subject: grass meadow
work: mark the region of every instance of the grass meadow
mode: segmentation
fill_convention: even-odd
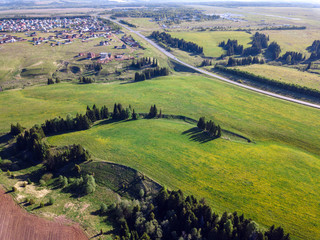
[[[204,136],[196,130],[194,125],[179,121],[160,119],[158,120],[144,120],[121,122],[103,125],[98,125],[87,131],[77,132],[55,136],[48,139],[49,144],[56,145],[67,145],[76,142],[81,144],[98,158],[127,165],[133,167],[172,189],[181,189],[186,193],[206,198],[215,211],[232,211],[236,210],[255,220],[263,227],[274,224],[283,226],[285,230],[297,237],[304,239],[313,239],[318,235],[319,222],[317,218],[319,212],[317,200],[319,196],[319,181],[315,178],[320,172],[319,158],[313,155],[291,147],[271,142],[242,143],[219,139],[203,143],[199,141]]]
[[[265,64],[261,65],[255,64],[254,65],[244,66],[240,66],[236,67],[236,68],[241,70],[250,72],[254,74],[274,79],[275,80],[284,82],[288,83],[297,84],[303,86],[320,90],[320,75],[312,74],[314,73],[304,72],[300,71],[296,69],[287,67],[275,66]]]
[[[187,41],[191,41],[195,43],[204,48],[204,55],[208,57],[218,57],[225,53],[225,50],[218,46],[220,42],[225,41],[229,39],[234,40],[238,40],[238,43],[244,45],[244,48],[249,47],[250,39],[251,35],[247,33],[243,32],[227,31],[222,31],[210,32],[206,31],[204,32],[169,32],[173,36],[171,37],[182,38]]]
[[[212,119],[224,128],[242,134],[257,143],[247,144],[221,139],[202,144],[191,139],[190,133],[182,134],[195,126],[184,123],[165,120],[142,120],[103,126],[97,126],[89,130],[55,137],[47,140],[51,143],[60,144],[75,142],[84,144],[96,157],[129,165],[141,171],[160,183],[173,188],[180,188],[199,197],[205,197],[216,210],[240,211],[253,218],[262,226],[274,224],[281,225],[298,239],[315,239],[320,236],[318,219],[319,209],[317,201],[319,197],[318,181],[319,169],[319,130],[319,111],[262,95],[195,74],[178,74],[137,83],[125,84],[116,83],[108,84],[91,84],[87,85],[64,83],[46,86],[35,86],[20,90],[11,90],[0,93],[0,109],[1,115],[0,132],[9,132],[10,123],[20,122],[23,126],[30,127],[36,123],[41,123],[50,118],[85,111],[87,105],[107,105],[111,110],[115,101],[127,106],[131,104],[137,112],[148,112],[151,104],[155,104],[166,114],[177,114],[195,118],[202,116]]]

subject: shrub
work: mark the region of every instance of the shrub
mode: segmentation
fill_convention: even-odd
[[[47,205],[53,205],[54,204],[54,200],[51,196],[48,201]]]
[[[52,173],[46,173],[40,178],[43,180],[46,182],[47,182],[52,179],[53,175]]]
[[[8,160],[4,160],[0,159],[0,167],[7,169],[11,166],[12,162],[13,161]]]
[[[31,181],[28,177],[27,181],[29,185],[33,183]]]
[[[41,179],[39,182],[41,187],[42,185],[42,187],[45,186],[46,186],[46,182],[45,181]]]
[[[29,204],[31,205],[35,204],[35,200],[31,198],[30,200],[29,198]]]
[[[85,179],[84,180],[83,189],[85,194],[89,194],[94,192],[96,188],[96,185],[94,177],[91,175],[86,175]]]
[[[140,198],[143,198],[145,194],[144,190],[142,189],[141,188],[139,194]]]
[[[106,214],[108,208],[106,204],[104,203],[102,203],[100,207],[100,214],[102,215]]]
[[[16,187],[12,187],[12,191],[15,192],[17,191],[17,188]]]
[[[42,201],[39,206],[41,208],[45,207],[44,206],[44,203]]]
[[[10,170],[7,170],[7,176],[11,176],[11,174]]]

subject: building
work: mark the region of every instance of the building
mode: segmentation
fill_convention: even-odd
[[[105,52],[101,52],[103,53],[100,53],[100,60],[104,60],[108,58],[109,58],[109,54]],[[110,55],[111,55],[111,54],[110,53]]]
[[[87,58],[90,59],[95,58],[96,57],[95,53],[90,52],[87,54]]]

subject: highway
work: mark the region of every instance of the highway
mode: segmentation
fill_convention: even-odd
[[[234,85],[259,93],[273,97],[284,100],[314,108],[320,109],[320,105],[315,104],[300,100],[288,97],[274,93],[266,91],[253,87],[233,81],[231,80],[218,75],[199,68],[193,66],[189,64],[182,61],[169,52],[164,49],[158,45],[150,39],[146,37],[139,32],[134,30],[129,27],[114,20],[110,19],[109,20],[121,26],[131,32],[135,34],[152,45],[168,57],[183,65],[188,67],[198,72],[208,76],[216,78],[222,81],[227,82]]]

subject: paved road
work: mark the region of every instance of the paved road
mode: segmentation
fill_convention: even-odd
[[[236,82],[218,75],[199,68],[193,66],[180,60],[172,54],[161,47],[154,42],[143,35],[139,32],[132,29],[125,25],[111,19],[108,19],[137,35],[152,45],[167,56],[168,57],[174,60],[179,63],[205,75],[210,76],[231,84],[260,93],[266,95],[284,100],[307,106],[315,108],[320,109],[320,105],[315,104],[299,100],[281,95],[266,91],[253,87]]]

